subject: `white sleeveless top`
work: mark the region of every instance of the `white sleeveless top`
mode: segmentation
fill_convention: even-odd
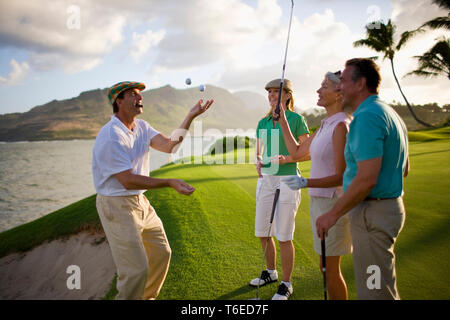
[[[310,173],[310,177],[315,179],[330,176],[335,174],[335,168],[333,142],[332,140],[335,127],[342,121],[348,128],[351,121],[345,112],[340,112],[322,120],[321,125],[310,146],[311,166]],[[309,188],[308,192],[310,196],[315,196],[319,197],[332,198],[336,191],[338,195],[342,194],[342,186],[337,187],[325,188]]]

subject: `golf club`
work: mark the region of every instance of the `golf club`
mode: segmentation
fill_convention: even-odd
[[[280,192],[280,189],[276,189],[273,203],[270,221],[269,230],[267,235],[267,239],[265,247],[262,261],[260,274],[262,274],[264,266],[266,254],[268,243],[270,236],[272,225],[277,204]],[[259,298],[259,294],[260,280],[258,280],[258,284],[256,294],[256,298],[250,300],[260,300]]]
[[[325,235],[323,235],[323,237],[321,241],[321,250],[322,266],[323,278],[324,296],[324,300],[327,300],[327,295],[326,276],[326,258],[325,239]]]
[[[280,108],[281,98],[284,81],[286,65],[287,55],[291,28],[293,12],[294,2],[295,1],[291,0],[291,8],[290,19],[289,23],[288,34],[285,51],[284,61],[283,65],[282,74],[280,85],[278,100],[277,105],[275,111],[276,114],[274,118],[275,121],[278,121],[280,116]]]

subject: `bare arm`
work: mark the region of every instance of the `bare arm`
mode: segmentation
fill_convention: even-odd
[[[315,135],[315,133],[311,136],[308,135],[302,135],[306,138],[298,144],[293,135],[289,127],[285,114],[284,110],[280,109],[280,117],[279,121],[280,127],[282,131],[284,140],[289,153],[294,160],[299,161],[309,160],[308,155],[309,157],[309,148],[312,140]]]
[[[331,210],[317,219],[316,224],[318,234],[321,239],[323,234],[327,235],[328,230],[336,223],[338,219],[349,211],[365,199],[376,184],[381,167],[382,157],[372,159],[358,162],[357,174],[342,197],[337,202]]]
[[[278,157],[279,162],[280,164],[291,163],[306,161],[310,160],[310,156],[308,151],[308,153],[299,158],[295,158],[291,155],[290,154],[286,156],[275,156],[274,158]],[[304,134],[298,137],[298,142],[299,140],[300,144],[309,143],[310,139],[310,138],[309,134]]]
[[[408,155],[406,164],[404,174],[403,176],[406,177],[408,176],[410,169],[409,155]]]
[[[203,100],[199,100],[195,106],[191,109],[179,128],[172,133],[171,137],[167,137],[162,134],[155,136],[151,141],[150,146],[155,149],[162,152],[169,153],[176,152],[176,146],[180,144],[183,141],[184,137],[188,131],[190,126],[192,122],[195,118],[209,109],[214,100],[209,100],[202,106]]]
[[[261,168],[263,164],[262,160],[262,156],[263,148],[262,139],[258,138],[257,138],[256,142],[255,157],[255,162],[256,168],[258,175],[260,178],[262,177]]]
[[[130,190],[146,190],[166,187],[170,187],[174,189],[181,194],[188,195],[192,194],[196,190],[194,188],[182,180],[178,179],[164,179],[154,178],[146,176],[133,174],[131,169],[119,173],[115,175],[115,176],[125,189]]]
[[[347,126],[341,122],[336,126],[334,130],[332,139],[333,145],[334,158],[335,168],[335,174],[330,176],[321,178],[313,179],[308,179],[307,187],[320,188],[325,188],[334,187],[342,185],[342,180],[343,176],[346,166],[344,154],[344,150],[346,141],[346,135],[348,132]]]

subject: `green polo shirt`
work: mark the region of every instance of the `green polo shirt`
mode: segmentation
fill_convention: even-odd
[[[262,140],[263,148],[263,153],[262,157],[263,161],[266,165],[261,169],[262,174],[267,174],[280,176],[287,175],[297,175],[297,163],[290,163],[281,165],[277,164],[270,164],[270,157],[277,155],[290,155],[284,141],[282,131],[278,121],[274,127],[271,114],[259,121],[256,131],[256,137]],[[286,118],[293,136],[296,138],[304,134],[309,134],[309,130],[305,118],[297,113],[286,110]]]

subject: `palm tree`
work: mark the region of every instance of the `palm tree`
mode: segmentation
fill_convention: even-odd
[[[405,76],[414,75],[427,77],[434,76],[442,75],[447,76],[450,81],[450,42],[449,38],[442,37],[442,40],[438,41],[431,49],[426,52],[421,56],[416,56],[413,58],[417,58],[419,63],[419,68],[405,75]]]
[[[415,56],[414,58],[418,59],[419,64],[419,68],[405,75],[405,76],[414,75],[423,76],[425,77],[442,75],[447,76],[450,80],[450,58],[449,39],[443,36],[442,39],[435,44],[432,48],[421,56]],[[404,32],[401,37],[403,44],[410,39],[410,38],[418,33],[425,32],[425,28],[434,29],[445,29],[450,30],[450,0],[433,0],[432,2],[440,7],[449,11],[448,16],[438,17],[426,22],[420,27],[415,30]]]
[[[366,46],[376,51],[384,54],[383,60],[387,58],[390,60],[392,72],[400,92],[404,99],[411,114],[416,121],[424,126],[431,127],[431,125],[421,120],[417,117],[403,92],[395,72],[394,61],[395,52],[400,50],[404,43],[407,42],[402,37],[395,47],[394,42],[394,36],[396,27],[389,18],[387,25],[382,22],[384,21],[379,21],[366,25],[366,38],[354,42],[353,45],[356,47]],[[376,24],[376,28],[372,27]],[[406,37],[411,35],[405,35]]]
[[[433,0],[432,2],[440,7],[445,10],[446,8],[449,12],[448,16],[438,17],[433,19],[425,23],[421,26],[421,28],[426,27],[428,27],[432,29],[436,29],[443,28],[449,30],[450,30],[450,1],[448,0]]]
[[[438,29],[445,29],[450,30],[450,0],[433,0],[432,2],[440,7],[445,10],[445,9],[449,11],[449,13],[447,16],[437,17],[424,23],[418,28],[414,30],[404,32],[401,37],[402,45],[408,41],[412,37],[419,33],[425,32],[426,27],[427,28],[435,30]]]

